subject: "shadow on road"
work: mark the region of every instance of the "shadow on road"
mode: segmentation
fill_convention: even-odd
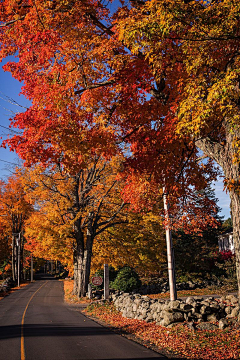
[[[56,279],[53,275],[46,273],[47,274],[43,273],[36,273],[38,274],[34,274],[34,280],[56,280]]]
[[[25,324],[23,330],[24,328],[24,337],[37,337],[58,336],[56,337],[62,336],[66,337],[71,336],[83,336],[88,337],[98,335],[114,335],[114,333],[106,328],[84,327],[60,326],[44,324],[38,325],[40,324]],[[0,326],[0,340],[4,339],[11,338],[19,337],[19,333],[21,336],[21,325],[12,325],[10,326]]]
[[[60,337],[74,337],[80,336],[88,338],[95,335],[98,336],[105,335],[115,335],[112,331],[105,328],[84,327],[58,326],[54,326],[46,324],[39,325],[33,324],[25,324],[24,327],[24,338],[41,337],[51,337],[55,336]],[[14,325],[10,326],[0,326],[0,347],[1,345],[1,340],[4,340],[14,338],[21,338],[21,325]],[[142,360],[144,358],[132,357],[128,360]],[[159,359],[163,360],[165,358],[161,355],[158,357],[154,357],[154,359]],[[126,358],[115,358],[114,356],[113,360],[126,360]],[[174,357],[175,360],[187,360],[183,358],[178,358]],[[143,360],[148,360],[153,359],[153,357],[149,358],[147,357]],[[100,356],[99,360],[108,360],[101,357]],[[91,360],[90,358],[85,360]]]

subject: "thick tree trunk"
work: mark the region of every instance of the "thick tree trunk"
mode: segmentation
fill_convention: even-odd
[[[226,138],[224,144],[216,142],[208,138],[201,140],[196,141],[196,145],[203,151],[205,155],[214,160],[220,165],[223,171],[225,176],[225,180],[228,187],[229,192],[231,201],[231,213],[233,225],[233,233],[235,250],[236,260],[236,269],[238,285],[238,297],[240,302],[240,220],[240,203],[239,188],[240,168],[240,164],[235,161],[236,156],[235,155],[238,150],[234,146],[234,140],[235,134],[231,130],[228,124],[225,122]]]
[[[83,270],[84,254],[83,247],[81,243],[80,244],[78,243],[74,251],[74,283],[73,294],[79,297],[84,296],[83,293],[82,289],[83,277]]]
[[[81,230],[81,220],[77,219],[75,222],[73,231],[75,239],[74,250],[74,283],[73,294],[79,297],[84,296],[83,293],[82,289],[83,277],[83,272],[84,250],[84,235],[82,231]]]
[[[80,298],[85,296],[84,289],[84,256],[81,254],[78,258],[78,285],[77,296]]]
[[[73,259],[74,267],[74,281],[73,294],[76,295],[77,295],[78,291],[78,253],[77,249],[74,249]]]
[[[92,253],[93,239],[90,233],[88,231],[87,233],[86,248],[84,252],[84,282],[83,286],[84,290],[84,296],[85,296],[88,290],[88,287],[90,275],[91,265]]]
[[[84,240],[84,235],[82,231],[76,228],[77,224],[76,222],[75,227],[75,231],[76,243],[74,251],[74,285],[73,294],[79,297],[85,297],[88,289],[91,265],[92,251],[93,242],[94,238],[87,229],[87,235],[85,243]]]
[[[233,225],[233,234],[235,251],[236,259],[236,270],[238,285],[238,298],[240,303],[240,197],[238,193],[234,192],[230,192],[231,204],[232,221]]]
[[[93,238],[88,231],[86,241],[85,250],[82,245],[83,243],[78,244],[75,249],[74,252],[74,285],[73,294],[79,297],[85,297],[88,290],[88,287],[90,275],[91,264],[92,254]]]

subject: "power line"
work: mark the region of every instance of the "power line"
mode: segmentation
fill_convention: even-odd
[[[26,109],[28,108],[18,103],[17,101],[3,93],[4,92],[0,91],[0,94],[2,94],[3,96],[0,95],[0,100],[1,98],[4,101],[16,106]],[[13,112],[12,110],[9,111]],[[8,110],[7,108],[6,110]]]
[[[19,164],[8,161],[1,159],[0,160],[2,162],[3,162],[15,165],[19,166]]]
[[[6,127],[2,125],[0,125],[0,127],[5,129],[11,132],[18,134],[23,134],[21,132],[14,130],[10,128]]]

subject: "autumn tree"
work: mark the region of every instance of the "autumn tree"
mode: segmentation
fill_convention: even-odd
[[[25,160],[26,165],[40,162],[44,164],[61,162],[65,170],[73,175],[83,168],[91,155],[110,157],[118,153],[126,155],[126,196],[134,201],[133,193],[136,181],[142,173],[148,174],[160,189],[163,185],[169,196],[169,203],[173,206],[178,198],[183,206],[181,213],[186,221],[186,212],[196,191],[206,188],[208,182],[216,178],[213,160],[223,168],[232,201],[232,209],[238,268],[240,272],[239,225],[237,219],[239,205],[238,184],[239,171],[238,152],[238,27],[238,17],[239,5],[237,1],[190,1],[160,0],[123,2],[111,13],[104,3],[97,1],[65,1],[57,0],[53,2],[39,0],[20,2],[12,0],[6,0],[1,3],[0,56],[17,55],[17,61],[12,60],[3,68],[23,83],[22,93],[33,103],[24,113],[18,114],[12,119],[12,125],[22,130],[22,134],[14,136],[6,142]],[[201,162],[200,148],[208,158]],[[196,211],[191,218],[194,225],[196,213],[202,218],[201,212]]]
[[[1,217],[0,219],[0,275],[4,276],[6,266],[10,265],[11,259],[11,232],[9,235],[9,226],[7,230],[6,225],[1,223]]]
[[[213,160],[222,168],[225,178],[225,184],[230,194],[233,223],[238,281],[240,282],[240,262],[239,194],[239,52],[239,23],[238,19],[239,7],[239,1],[216,1],[212,2],[202,1],[181,2],[169,1],[149,1],[130,10],[123,10],[131,17],[132,22],[126,21],[127,15],[123,16],[123,22],[119,24],[120,36],[126,45],[138,56],[139,51],[152,65],[156,81],[156,87],[153,92],[154,98],[159,98],[160,102],[167,98],[168,103],[176,107],[171,117],[176,123],[175,133],[180,137],[190,136],[195,147],[201,149],[206,156]]]
[[[125,204],[121,199],[120,195],[119,182],[116,177],[117,164],[120,160],[110,162],[100,158],[96,157],[89,163],[87,168],[81,170],[74,175],[70,175],[64,172],[60,167],[50,171],[39,168],[29,171],[24,181],[29,191],[30,198],[34,200],[39,209],[28,222],[28,228],[26,235],[32,243],[33,251],[39,251],[46,256],[60,260],[64,259],[64,263],[69,262],[70,253],[72,255],[74,271],[74,294],[85,297],[88,287],[91,266],[92,250],[94,239],[110,227],[125,221],[125,217],[122,213]]]
[[[25,224],[33,209],[31,205],[26,198],[26,194],[22,185],[22,181],[20,175],[17,173],[8,178],[7,182],[1,181],[0,186],[0,212],[1,222],[2,238],[6,241],[9,247],[11,243],[12,261],[11,260],[12,269],[12,273],[14,282],[19,274],[17,270],[20,265],[19,260],[22,264],[23,253]]]

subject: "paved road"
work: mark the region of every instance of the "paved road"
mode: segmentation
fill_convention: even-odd
[[[162,360],[166,358],[144,347],[117,334],[87,318],[75,309],[63,303],[63,283],[55,280],[44,279],[35,282],[13,293],[0,301],[0,360],[75,360],[80,359],[91,360],[116,359],[114,360],[129,359],[160,359]]]

